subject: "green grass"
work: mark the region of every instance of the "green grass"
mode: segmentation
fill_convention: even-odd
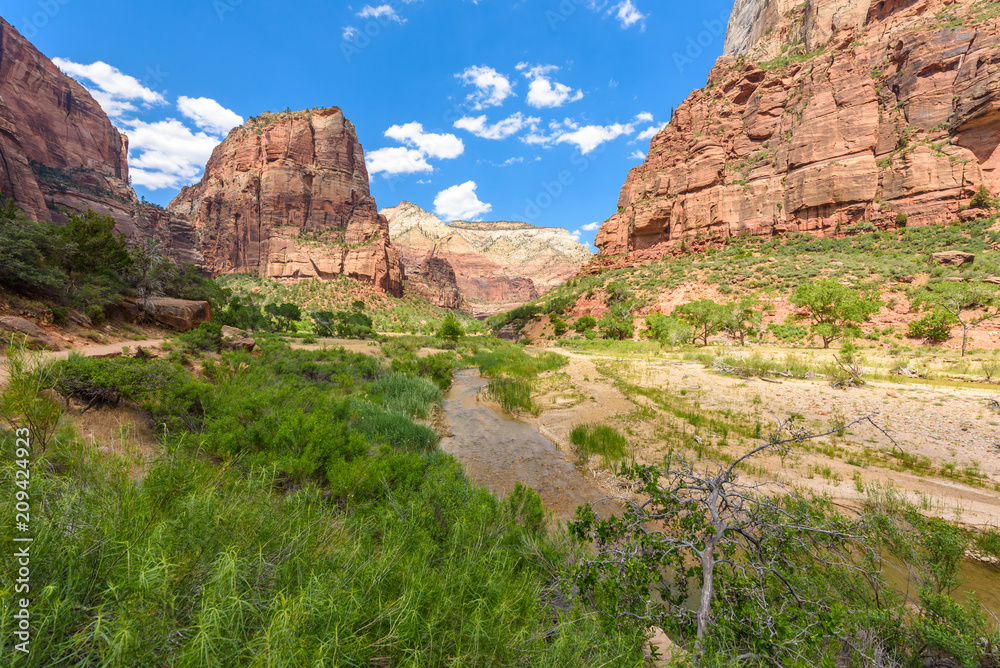
[[[640,636],[626,631],[608,633],[592,617],[554,603],[560,574],[573,555],[567,542],[547,536],[538,495],[523,487],[514,501],[500,500],[468,481],[456,460],[438,450],[435,432],[412,420],[429,414],[442,392],[431,380],[394,373],[377,359],[343,350],[294,351],[278,340],[264,337],[259,357],[238,351],[205,358],[202,378],[172,362],[73,359],[59,365],[64,374],[121,393],[126,401],[146,401],[164,437],[157,454],[99,451],[66,426],[31,463],[31,655],[15,656],[13,607],[0,611],[0,664],[26,666],[443,666],[634,666],[641,661]],[[0,597],[14,601],[18,562],[9,559],[0,564]],[[0,503],[0,541],[13,546],[15,503]],[[164,364],[176,382],[162,384],[156,401],[148,400],[146,383]],[[8,457],[0,460],[0,489],[14,490],[18,464]],[[13,434],[0,431],[0,447],[13,452]]]
[[[510,413],[524,412],[537,414],[539,411],[532,399],[533,385],[531,381],[519,378],[513,378],[503,376],[491,379],[486,389],[486,396],[497,403],[506,411]]]
[[[492,350],[482,350],[468,358],[471,364],[477,366],[483,376],[494,378],[502,375],[526,379],[533,378],[546,371],[560,369],[568,364],[568,359],[564,356],[549,352],[544,352],[533,355],[527,353],[518,346],[505,345],[496,347]]]
[[[616,428],[602,424],[583,424],[573,428],[570,435],[571,442],[576,446],[580,463],[584,463],[595,455],[600,457],[603,466],[608,467],[615,463],[619,462],[630,454],[631,450],[626,438]]]

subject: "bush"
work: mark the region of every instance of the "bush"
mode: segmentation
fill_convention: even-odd
[[[989,209],[996,208],[997,204],[996,200],[985,185],[981,185],[974,194],[970,202],[970,208],[975,209]]]
[[[591,315],[584,315],[577,319],[574,325],[574,329],[579,333],[583,333],[597,328],[598,320]]]
[[[621,340],[631,339],[634,335],[635,327],[631,318],[622,317],[610,311],[600,318],[598,325],[602,339]]]
[[[211,322],[203,322],[195,329],[180,335],[177,338],[181,350],[185,352],[220,352],[222,344],[222,325]]]
[[[918,320],[909,324],[908,333],[909,338],[925,339],[935,342],[945,341],[950,337],[952,329],[957,324],[957,319],[950,313],[942,309],[937,309],[928,313]]]
[[[453,313],[448,313],[438,333],[438,337],[452,343],[452,345],[456,344],[459,339],[465,336],[465,331],[456,317]]]
[[[555,336],[560,337],[564,335],[568,331],[568,327],[567,323],[560,318],[556,316],[552,316],[551,321],[553,325],[554,331]]]
[[[165,360],[144,360],[127,357],[122,357],[107,359],[89,358],[72,353],[68,359],[55,363],[54,370],[57,379],[54,384],[56,391],[68,398],[76,398],[94,405],[117,405],[124,401],[143,403],[154,403],[180,389],[184,382],[186,374],[181,368]]]
[[[902,227],[906,227],[908,220],[908,216],[904,213],[898,212],[895,219],[897,226]]]

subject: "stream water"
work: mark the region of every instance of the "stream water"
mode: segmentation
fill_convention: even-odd
[[[459,460],[470,479],[499,496],[507,495],[519,481],[537,491],[548,509],[560,520],[571,519],[577,506],[603,498],[607,495],[584,476],[571,460],[551,441],[543,436],[533,427],[477,401],[477,393],[489,383],[474,370],[463,370],[456,374],[452,388],[443,400],[444,412],[452,435],[441,440],[441,448]],[[963,584],[952,595],[959,601],[967,600],[969,593],[974,592],[981,605],[992,614],[1000,617],[1000,569],[972,561],[963,563],[960,579]],[[905,573],[890,559],[886,559],[885,575],[887,580],[913,600],[917,594]]]
[[[546,506],[558,519],[571,519],[577,506],[602,498],[607,495],[589,482],[570,459],[551,441],[543,436],[533,427],[477,401],[477,393],[489,383],[474,370],[463,370],[456,374],[452,388],[444,398],[443,407],[452,436],[442,439],[441,448],[459,460],[469,478],[499,496],[507,495],[519,481],[538,492]]]

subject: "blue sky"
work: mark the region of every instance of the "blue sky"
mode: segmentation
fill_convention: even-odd
[[[251,0],[186,0],[157,3],[73,0],[6,0],[2,15],[62,68],[90,88],[117,126],[130,136],[133,186],[149,200],[166,205],[183,185],[197,182],[210,152],[232,126],[260,112],[337,105],[354,123],[367,155],[373,193],[381,209],[407,199],[447,219],[519,220],[569,229],[590,243],[598,223],[616,211],[618,193],[630,168],[642,161],[651,137],[692,89],[701,87],[722,46],[731,0],[673,3],[640,0],[378,0],[348,4],[303,0],[280,3]]]

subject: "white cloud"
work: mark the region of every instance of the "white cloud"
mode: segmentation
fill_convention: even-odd
[[[525,63],[521,63],[516,66],[529,81],[529,91],[527,97],[527,103],[531,106],[537,108],[558,108],[567,103],[577,101],[583,98],[582,90],[574,91],[571,87],[553,80],[548,75],[553,72],[558,71],[558,67],[551,65],[541,65],[532,67]]]
[[[178,188],[196,181],[214,149],[219,143],[219,139],[202,132],[193,132],[181,122],[175,119],[150,123],[138,120],[122,121],[130,141],[129,164],[133,183],[153,189]]]
[[[624,0],[615,7],[616,13],[616,17],[619,21],[623,29],[627,29],[637,23],[644,22],[647,17],[647,15],[641,13],[631,0]],[[643,23],[643,29],[645,28]]]
[[[378,173],[395,174],[404,174],[433,171],[433,167],[427,162],[422,151],[399,147],[377,149],[366,156],[366,164],[369,174],[373,175]]]
[[[627,157],[630,159],[644,161],[646,158],[646,153],[640,150],[636,150]]]
[[[666,126],[666,124],[660,126],[652,126],[640,132],[636,137],[636,141],[650,140],[662,131]]]
[[[590,153],[606,142],[611,141],[619,137],[633,134],[635,130],[633,125],[617,123],[605,126],[597,125],[590,125],[582,126],[570,119],[566,119],[562,123],[554,121],[549,124],[550,133],[533,132],[522,139],[525,143],[550,147],[557,144],[568,143],[577,146],[583,154]]]
[[[216,134],[224,136],[233,128],[243,124],[244,120],[241,116],[223,106],[213,99],[203,97],[199,98],[193,98],[182,96],[178,99],[177,108],[182,114],[193,121],[199,129]]]
[[[527,127],[534,127],[542,121],[538,117],[525,117],[520,111],[490,126],[487,121],[487,116],[483,115],[476,117],[462,117],[454,123],[454,127],[465,130],[480,138],[495,140],[505,139],[519,132]]]
[[[515,164],[523,164],[525,159],[522,157],[511,157],[506,160],[498,165],[500,167],[506,167],[511,166]]]
[[[346,41],[353,41],[360,33],[359,29],[353,26],[345,26],[342,31],[342,39]]]
[[[582,226],[581,230],[591,232],[595,232],[600,229],[602,223],[598,222],[592,222],[592,223]]]
[[[507,98],[513,95],[513,85],[509,79],[492,68],[485,66],[473,66],[456,75],[465,85],[473,85],[477,90],[467,96],[467,100],[472,104],[472,108],[477,111],[490,107],[502,105]]]
[[[137,111],[137,103],[146,106],[166,103],[165,98],[160,94],[146,87],[136,78],[123,73],[115,67],[100,61],[87,65],[78,63],[62,58],[54,58],[52,62],[65,73],[82,82],[109,117],[118,118],[128,112]]]
[[[621,25],[622,29],[627,29],[637,24],[640,24],[641,30],[645,30],[645,21],[649,15],[641,12],[632,0],[623,0],[613,3],[606,0],[588,0],[587,5],[589,9],[600,12],[604,12],[606,16],[614,15]]]
[[[425,133],[422,124],[414,122],[401,125],[393,125],[383,134],[387,137],[405,143],[418,150],[423,156],[440,159],[452,159],[461,155],[464,151],[464,144],[461,139],[452,134],[443,134]]]
[[[391,5],[387,4],[377,5],[379,6],[366,5],[357,14],[360,18],[383,19],[390,20],[401,24],[406,22],[406,19],[399,16]]]
[[[435,214],[446,222],[457,220],[475,220],[492,210],[492,205],[480,201],[476,193],[477,185],[474,181],[470,181],[451,187],[438,193],[434,201]]]
[[[654,117],[652,113],[646,112],[640,112],[635,118],[636,123],[654,123]]]

